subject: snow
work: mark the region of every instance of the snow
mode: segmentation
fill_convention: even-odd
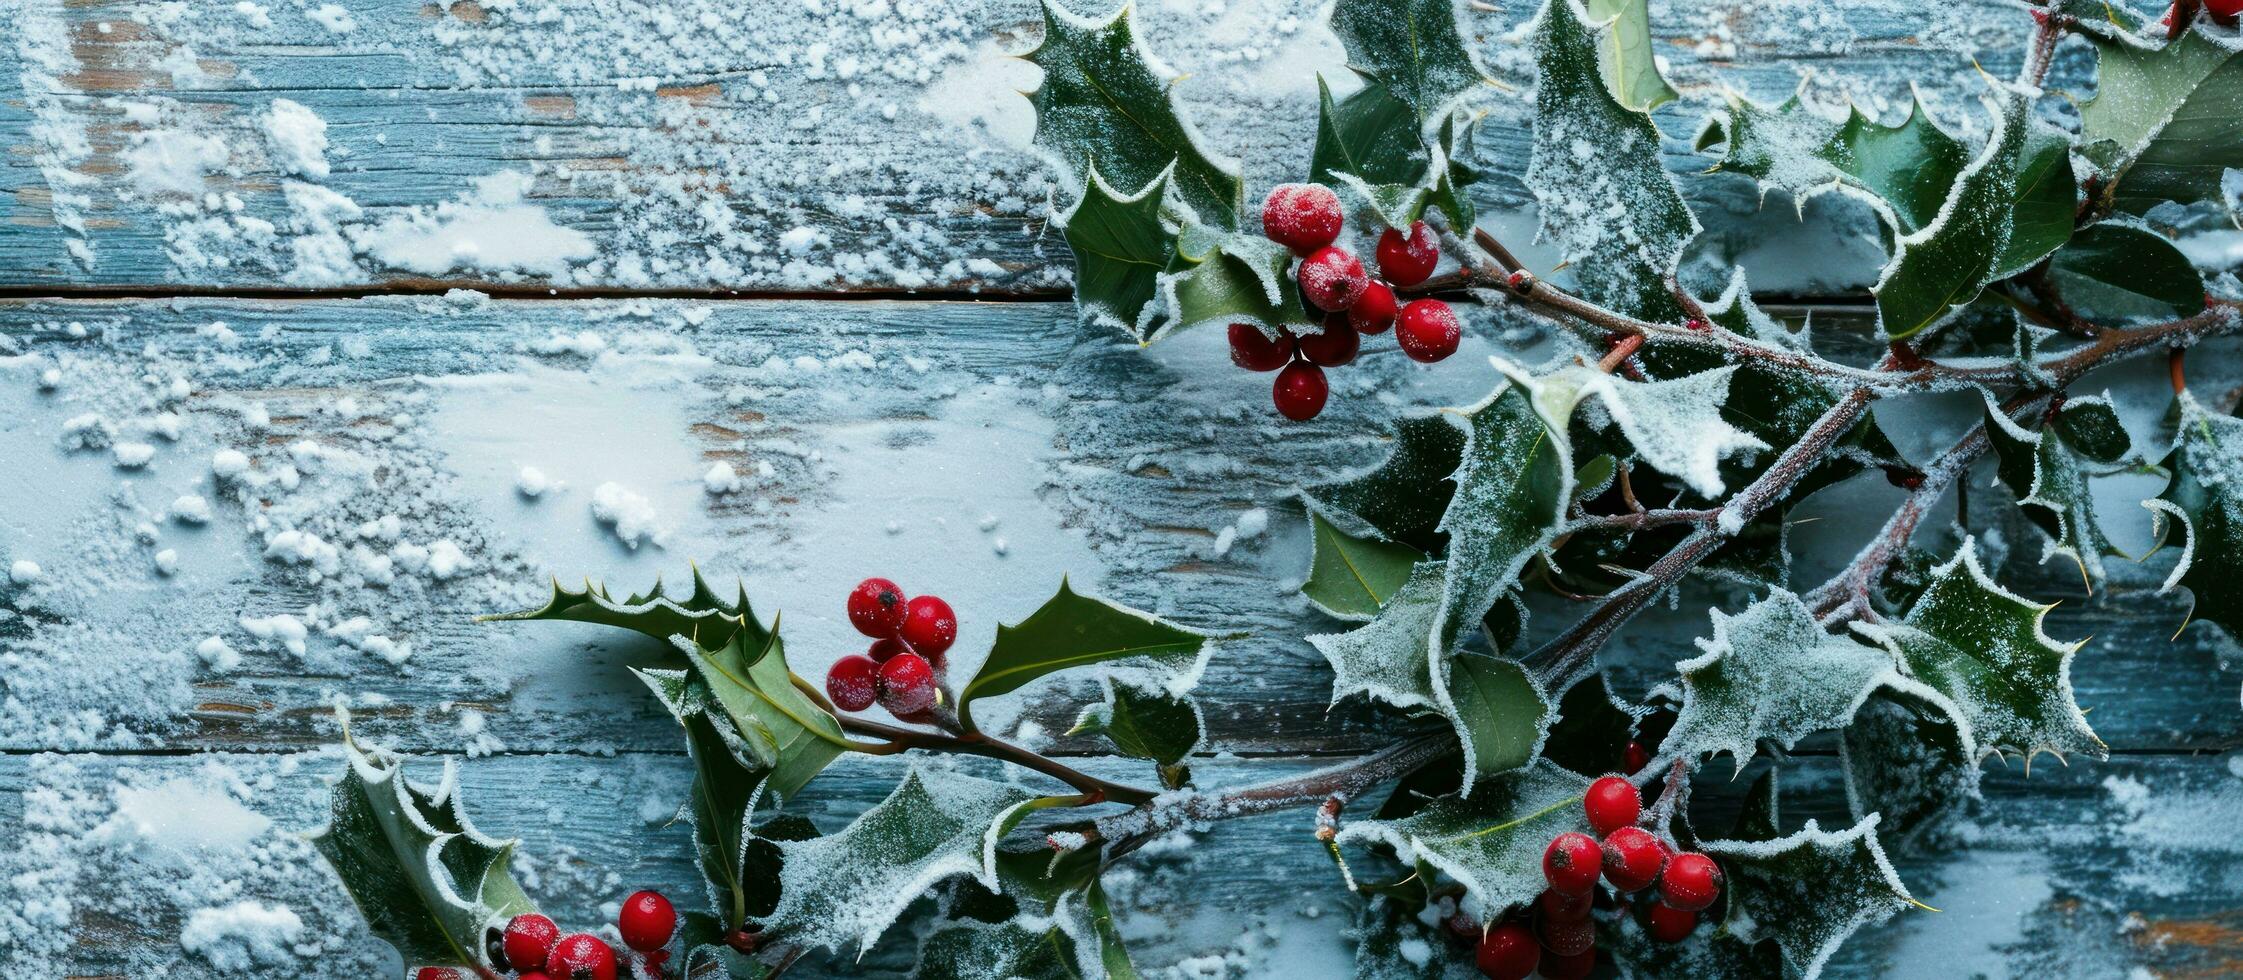
[[[573,262],[591,258],[596,253],[592,240],[580,231],[555,224],[543,208],[523,200],[533,181],[526,172],[507,170],[476,180],[474,189],[457,200],[391,218],[355,237],[354,245],[384,265],[431,276],[459,270],[493,273],[523,272],[557,278],[566,277]]]
[[[328,147],[327,124],[312,110],[290,99],[275,99],[271,104],[265,125],[267,137],[276,162],[283,172],[315,180],[326,178],[331,171],[326,156]]]
[[[139,191],[149,194],[198,194],[203,192],[206,174],[225,168],[230,156],[227,145],[218,137],[177,129],[160,129],[135,135],[135,144],[124,152],[130,180]]]
[[[295,958],[290,946],[303,934],[303,923],[294,911],[285,906],[270,907],[256,901],[246,900],[219,907],[193,910],[178,939],[183,948],[202,957],[218,970],[237,971],[280,965]]]
[[[618,540],[635,551],[641,543],[650,543],[657,547],[664,547],[671,530],[660,521],[653,505],[644,497],[611,481],[597,486],[590,502],[591,513],[595,519],[610,527]]]
[[[19,558],[12,562],[10,568],[10,580],[20,586],[30,585],[42,580],[43,570],[37,562]]]

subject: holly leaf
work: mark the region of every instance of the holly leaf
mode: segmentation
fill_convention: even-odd
[[[1431,206],[1444,210],[1452,227],[1470,227],[1476,211],[1459,189],[1477,178],[1469,169],[1455,162],[1468,129],[1460,129],[1453,118],[1443,124],[1437,139],[1428,139],[1411,107],[1375,79],[1365,79],[1364,86],[1336,103],[1324,78],[1319,74],[1319,117],[1317,137],[1311,160],[1311,178],[1316,181],[1348,188],[1392,227],[1407,227]]]
[[[1780,837],[1781,813],[1779,789],[1781,768],[1772,765],[1754,781],[1741,802],[1729,839],[1737,841],[1751,842],[1772,840]]]
[[[1778,589],[1733,617],[1712,611],[1712,637],[1696,640],[1703,655],[1678,663],[1682,706],[1661,750],[1694,759],[1705,754],[1730,753],[1738,772],[1754,757],[1758,743],[1765,738],[1788,750],[1807,734],[1847,726],[1871,694],[1884,687],[1916,687],[1896,671],[1890,655],[1872,646],[1824,632],[1813,613],[1793,594]]]
[[[1036,679],[1059,670],[1121,660],[1142,660],[1178,670],[1196,664],[1206,647],[1210,636],[1150,615],[1098,599],[1080,596],[1064,578],[1057,593],[1021,623],[999,626],[993,647],[971,681],[959,693],[960,720],[971,728],[970,709],[975,699],[1008,693]]]
[[[2035,120],[2030,122],[2011,191],[2010,235],[1996,262],[1996,278],[2006,278],[2026,271],[2072,238],[2078,208],[2078,184],[2071,165],[2071,137]]]
[[[1769,444],[1729,422],[1724,413],[1737,367],[1725,366],[1666,380],[1639,383],[1578,365],[1544,378],[1541,384],[1555,393],[1565,387],[1576,403],[1594,398],[1602,404],[1602,421],[1617,429],[1639,459],[1710,499],[1718,499],[1725,491],[1721,462],[1729,457],[1769,448]]]
[[[1343,620],[1368,621],[1405,583],[1413,566],[1424,559],[1423,553],[1407,545],[1344,533],[1323,517],[1312,505],[1308,513],[1312,531],[1310,573],[1302,588],[1303,594],[1323,612]]]
[[[1463,749],[1468,777],[1486,777],[1518,769],[1538,757],[1553,709],[1530,674],[1515,661],[1474,653],[1456,655],[1446,666],[1446,683],[1439,705],[1449,719]]]
[[[1159,766],[1163,784],[1173,789],[1183,785],[1185,774],[1181,763],[1200,747],[1205,726],[1201,711],[1194,699],[1162,690],[1150,690],[1106,678],[1103,682],[1104,701],[1084,707],[1068,735],[1087,734],[1104,735],[1121,755],[1150,760]]]
[[[1043,81],[1030,96],[1038,120],[1034,141],[1074,183],[1089,173],[1094,163],[1110,182],[1133,196],[1168,173],[1169,197],[1192,212],[1198,221],[1227,230],[1237,230],[1243,207],[1243,181],[1236,161],[1222,160],[1202,147],[1164,70],[1157,70],[1153,59],[1136,41],[1128,3],[1103,20],[1078,17],[1054,0],[1043,2],[1044,36],[1038,47],[1023,56],[1043,70]]]
[[[749,819],[768,770],[745,760],[753,758],[703,681],[686,671],[634,670],[686,732],[687,750],[695,771],[688,807],[692,817],[696,861],[708,887],[712,906],[722,917],[720,925],[736,929],[750,915],[751,885],[745,871],[747,846],[754,836]]]
[[[1190,229],[1180,238],[1171,271],[1162,274],[1158,283],[1168,320],[1154,332],[1152,339],[1205,323],[1246,323],[1259,326],[1272,335],[1280,327],[1308,328],[1307,333],[1321,330],[1321,317],[1311,317],[1287,274],[1293,257],[1286,248],[1260,236],[1215,233],[1201,228]]]
[[[1348,67],[1384,86],[1396,100],[1408,107],[1421,131],[1445,116],[1459,98],[1488,81],[1468,50],[1457,22],[1453,0],[1338,0],[1331,11],[1330,24],[1345,49]]]
[[[1441,603],[1425,639],[1417,645],[1439,663],[1453,649],[1462,630],[1479,622],[1499,597],[1514,586],[1525,563],[1548,546],[1563,522],[1574,468],[1564,430],[1576,402],[1568,385],[1545,386],[1515,366],[1496,358],[1495,364],[1509,379],[1480,404],[1463,410],[1468,439],[1456,477],[1458,489],[1439,527],[1450,536]]]
[[[1630,110],[1648,112],[1679,96],[1660,74],[1653,48],[1647,0],[1584,0],[1584,8],[1589,19],[1605,22],[1599,47],[1606,86],[1617,102]]]
[[[2243,420],[2211,413],[2186,391],[2178,399],[2179,430],[2175,446],[2163,463],[2173,477],[2161,496],[2144,503],[2160,518],[2154,536],[2161,545],[2179,535],[2184,543],[2180,559],[2161,587],[2161,595],[2178,586],[2189,588],[2192,598],[2190,620],[2204,620],[2217,625],[2233,638],[2243,639],[2243,577],[2234,572],[2243,565],[2243,463]]]
[[[1874,289],[1883,332],[1892,339],[1906,338],[1946,320],[1975,300],[1984,286],[2001,276],[2015,225],[2013,210],[2028,135],[2027,100],[2016,92],[2004,92],[1994,131],[1982,153],[1958,175],[1939,212],[1929,223],[1896,239],[1892,256]]]
[[[1557,717],[1550,725],[1543,756],[1572,771],[1592,778],[1625,768],[1626,746],[1634,740],[1633,733],[1638,717],[1637,710],[1611,696],[1601,673],[1592,675],[1566,691],[1557,705]]]
[[[776,842],[783,861],[783,886],[775,910],[759,920],[767,932],[802,944],[836,950],[853,943],[859,952],[866,951],[912,902],[935,885],[954,876],[970,876],[993,892],[999,888],[995,870],[984,854],[992,847],[1000,819],[1035,796],[1017,787],[969,776],[913,768],[891,794],[837,833],[806,840]]]
[[[1443,560],[1416,563],[1402,586],[1393,593],[1370,622],[1345,633],[1309,635],[1306,640],[1328,660],[1334,672],[1332,703],[1357,693],[1400,708],[1437,708],[1441,700],[1434,687],[1433,660],[1426,643],[1441,608],[1447,563]]]
[[[1164,218],[1160,200],[1174,170],[1164,170],[1135,195],[1125,195],[1108,185],[1092,161],[1081,196],[1073,208],[1057,218],[1075,261],[1075,297],[1080,317],[1121,329],[1142,341],[1149,337],[1162,307],[1156,303],[1160,275],[1174,263],[1177,233]]]
[[[725,944],[724,937],[729,931],[715,916],[695,911],[681,912],[677,942],[685,952],[684,967],[680,975],[687,980],[713,980],[719,976],[729,980],[764,980],[774,974],[770,966]]]
[[[993,924],[964,920],[938,928],[921,943],[913,976],[919,980],[986,980],[990,978],[1019,978],[1023,980],[1071,980],[1079,975],[1073,940],[1057,926],[1030,917]]]
[[[1915,231],[1933,222],[1970,158],[1968,148],[1938,125],[1918,99],[1902,122],[1886,127],[1851,106],[1844,122],[1823,118],[1795,96],[1772,108],[1731,93],[1726,116],[1711,123],[1698,135],[1697,148],[1702,151],[1722,142],[1728,144],[1716,169],[1750,175],[1764,187],[1780,189],[1801,200],[1825,189],[1851,188],[1884,205],[1884,217],[1902,233]]]
[[[2150,47],[2133,35],[2088,35],[2098,52],[2098,92],[2079,108],[2084,154],[2103,171],[2108,201],[2119,210],[2139,214],[2167,200],[2185,204],[2217,198],[2223,169],[2243,167],[2243,49],[2229,48],[2192,29],[2162,46]]]
[[[1548,0],[1541,13],[1533,40],[1539,75],[1528,182],[1540,204],[1541,236],[1557,245],[1566,264],[1574,269],[1579,291],[1586,299],[1627,314],[1650,320],[1679,320],[1681,311],[1666,284],[1683,247],[1700,229],[1661,159],[1660,136],[1647,115],[1621,104],[1605,84],[1595,41],[1570,0]]]
[[[1931,582],[1899,623],[1855,623],[1854,630],[1890,651],[1908,675],[1950,701],[1950,714],[1968,726],[1968,741],[1980,751],[2008,750],[2026,753],[2081,751],[2103,759],[2108,751],[2088,726],[2075,701],[2069,675],[2070,658],[2084,643],[2060,645],[2042,632],[2041,621],[2052,605],[2034,604],[2001,588],[1984,572],[1977,559],[1974,542],[1967,540],[1954,558],[1932,571]]]
[[[749,616],[736,621],[738,628],[723,645],[707,648],[686,637],[673,640],[675,646],[686,653],[698,677],[721,706],[755,767],[771,770],[764,788],[784,802],[793,800],[804,785],[850,745],[833,715],[796,687],[776,625],[767,630]]]
[[[1947,701],[1882,690],[1860,709],[1840,741],[1840,756],[1849,807],[1856,819],[1881,814],[1883,829],[1904,835],[1902,841],[1978,796],[1979,771],[1975,746],[1970,744],[1965,728],[1954,721]]]
[[[2146,227],[2123,221],[2105,221],[2084,230],[2052,258],[2048,272],[2066,304],[2085,316],[2103,322],[2149,319],[2163,320],[2195,315],[2205,309],[2205,283],[2185,254],[2167,238]]]
[[[1786,976],[1816,976],[1843,942],[1862,926],[1881,922],[1899,909],[1916,903],[1891,867],[1876,836],[1878,818],[1872,815],[1846,830],[1825,832],[1811,819],[1799,833],[1767,841],[1701,841],[1700,850],[1716,859],[1726,874],[1729,911],[1724,930],[1748,943],[1772,939],[1781,950]]]
[[[1299,492],[1309,506],[1342,533],[1355,537],[1400,543],[1426,553],[1438,553],[1447,543],[1438,526],[1455,493],[1454,475],[1461,464],[1468,435],[1452,412],[1403,417],[1397,424],[1392,453],[1373,469],[1339,481],[1302,487]]]
[[[681,598],[667,594],[659,578],[647,592],[616,600],[603,586],[587,581],[582,591],[570,591],[554,580],[551,599],[539,609],[477,617],[477,622],[531,621],[562,621],[588,623],[625,628],[667,643],[677,637],[696,637],[705,645],[720,646],[729,641],[731,634],[755,620],[743,587],[734,600],[727,601],[712,590],[696,566],[691,591]]]
[[[311,842],[332,867],[375,935],[394,946],[408,965],[488,966],[484,959],[485,931],[536,908],[511,875],[511,859],[517,841],[488,838],[469,825],[460,795],[456,768],[448,761],[441,780],[432,790],[412,786],[403,776],[403,758],[361,751],[349,735],[345,716],[346,769],[330,794],[330,823],[311,837]]]
[[[1986,431],[1997,459],[1997,478],[2015,494],[2026,516],[2048,536],[2041,562],[2062,554],[2076,562],[2089,589],[2106,578],[2102,557],[2125,554],[2109,542],[2097,518],[2084,462],[2113,463],[2126,453],[2130,442],[2107,396],[2071,398],[2039,432],[2023,429],[1987,397],[1984,406]]]
[[[1485,780],[1470,796],[1453,795],[1437,798],[1406,818],[1350,821],[1335,838],[1339,844],[1385,845],[1392,848],[1405,865],[1422,862],[1450,876],[1467,890],[1468,904],[1483,920],[1534,899],[1546,886],[1539,861],[1552,838],[1567,831],[1587,831],[1586,817],[1579,803],[1589,780],[1541,759],[1528,767]]]

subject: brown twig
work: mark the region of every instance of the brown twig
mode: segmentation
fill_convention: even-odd
[[[1584,515],[1571,521],[1567,531],[1593,528],[1632,531],[1686,524],[1702,525],[1712,523],[1720,517],[1719,508],[1704,509],[1669,509],[1643,510],[1613,515]]]
[[[1095,837],[1110,841],[1108,860],[1115,859],[1170,831],[1196,823],[1262,814],[1303,806],[1325,806],[1331,799],[1352,800],[1382,783],[1401,778],[1459,749],[1453,734],[1443,731],[1404,740],[1358,760],[1300,776],[1217,793],[1178,795],[1095,821]]]

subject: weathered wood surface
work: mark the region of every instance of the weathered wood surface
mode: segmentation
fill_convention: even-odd
[[[478,4],[475,0],[352,0],[337,4],[162,5],[115,0],[21,0],[0,9],[0,270],[0,287],[528,288],[801,291],[820,288],[1055,293],[1069,271],[1046,205],[1068,197],[1029,149],[1036,68],[1005,56],[1031,47],[1041,25],[1030,0],[960,0],[937,4],[759,4],[750,18],[734,2]],[[1726,0],[1653,5],[1658,54],[1689,99],[1660,111],[1681,173],[1707,167],[1685,144],[1728,87],[1776,100],[1801,87],[1828,105],[1850,97],[1881,114],[1905,112],[1913,85],[1951,125],[1984,131],[1975,63],[2000,76],[2015,70],[2029,26],[2023,10],[2003,0],[1914,5],[1873,0],[1786,4]],[[1312,0],[1245,0],[1212,6],[1141,4],[1142,34],[1183,77],[1179,94],[1217,151],[1244,159],[1250,189],[1305,173],[1319,70],[1346,85],[1343,55]],[[1871,226],[1798,225],[1780,203],[1751,220],[1759,199],[1733,179],[1687,181],[1706,213],[1709,249],[1753,253],[1757,285],[1789,292],[1867,283],[1877,266]],[[1510,88],[1493,95],[1478,152],[1494,177],[1478,193],[1500,221],[1527,228],[1525,91],[1532,65],[1512,31],[1538,5],[1522,2],[1463,13],[1490,71]],[[548,250],[454,262],[441,241],[401,254],[400,240],[439,226],[477,228],[487,248],[540,240]],[[325,174],[275,140],[269,120],[284,101],[326,122]],[[1799,247],[1861,254],[1858,276],[1805,281],[1784,253]],[[528,177],[527,202],[476,191],[494,173]],[[2084,61],[2075,41],[2059,62],[2054,85],[2077,85]]]

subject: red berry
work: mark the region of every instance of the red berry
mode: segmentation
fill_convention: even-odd
[[[1344,311],[1353,305],[1367,289],[1370,281],[1361,263],[1355,256],[1343,249],[1327,246],[1312,252],[1299,263],[1296,273],[1304,298],[1316,308],[1326,311]]]
[[[1489,930],[1481,937],[1476,954],[1476,964],[1482,973],[1493,980],[1522,980],[1534,972],[1541,958],[1541,948],[1527,928],[1515,923],[1507,923]]]
[[[1695,912],[1711,906],[1720,893],[1725,877],[1719,866],[1709,856],[1694,852],[1684,852],[1674,856],[1667,861],[1660,878],[1660,896],[1663,903],[1679,910]]]
[[[1662,903],[1655,902],[1650,905],[1647,916],[1648,931],[1655,940],[1667,943],[1681,942],[1696,928],[1698,916],[1696,912],[1675,909]]]
[[[1605,879],[1619,892],[1633,892],[1642,890],[1657,880],[1667,856],[1666,845],[1647,830],[1632,825],[1617,828],[1605,837],[1603,844],[1603,870]]]
[[[917,715],[933,707],[937,698],[933,671],[927,660],[916,653],[899,654],[879,667],[879,699],[883,707],[899,717]]]
[[[1610,834],[1613,830],[1636,823],[1641,811],[1640,792],[1627,779],[1608,775],[1593,782],[1584,796],[1584,807],[1588,821],[1594,831],[1601,835]]]
[[[1419,299],[1409,303],[1401,309],[1397,322],[1397,340],[1403,352],[1416,361],[1428,363],[1441,361],[1457,350],[1461,337],[1461,323],[1447,303],[1436,299]]]
[[[1273,400],[1278,411],[1287,418],[1296,421],[1305,421],[1316,417],[1324,408],[1328,395],[1328,383],[1320,367],[1304,361],[1295,361],[1278,373],[1273,386]]]
[[[523,972],[517,975],[516,980],[549,980],[548,975],[541,971],[532,970]]]
[[[1593,899],[1589,893],[1570,894],[1553,889],[1546,889],[1537,898],[1537,910],[1543,918],[1554,921],[1570,921],[1587,919],[1593,907]]]
[[[1361,334],[1375,335],[1382,333],[1393,325],[1398,313],[1397,301],[1394,292],[1387,284],[1372,280],[1365,288],[1362,295],[1348,311],[1348,320]]]
[[[954,641],[958,630],[957,620],[950,606],[940,598],[924,595],[911,599],[898,636],[915,652],[937,663]]]
[[[910,651],[910,647],[899,638],[891,636],[877,639],[870,646],[866,655],[877,662],[884,662],[897,654]]]
[[[615,980],[617,973],[617,959],[611,947],[601,939],[586,933],[576,933],[563,937],[555,944],[545,967],[545,972],[558,980]]]
[[[1293,344],[1289,333],[1280,328],[1280,336],[1273,340],[1259,328],[1251,324],[1234,323],[1229,325],[1229,343],[1234,364],[1249,371],[1265,372],[1279,369],[1291,360]]]
[[[1639,772],[1650,763],[1650,752],[1638,742],[1630,741],[1626,747],[1624,754],[1624,770],[1631,774]]]
[[[2243,0],[2205,0],[2204,6],[2206,10],[2215,16],[2225,18],[2243,15]]]
[[[1546,980],[1585,980],[1593,970],[1597,959],[1596,951],[1593,946],[1575,955],[1563,956],[1552,953],[1544,956],[1539,966],[1540,976]]]
[[[875,701],[878,691],[878,680],[882,667],[881,662],[864,655],[848,655],[837,660],[829,670],[826,685],[828,697],[842,710],[852,712],[864,711]]]
[[[670,901],[659,892],[652,890],[641,890],[630,895],[624,902],[618,918],[618,928],[624,943],[632,949],[644,953],[665,947],[676,930],[677,915]]]
[[[1298,253],[1307,253],[1331,245],[1342,231],[1344,218],[1338,196],[1328,188],[1315,184],[1284,184],[1274,188],[1266,199],[1263,210],[1264,233],[1271,240],[1284,245]]]
[[[453,968],[435,967],[422,967],[414,974],[414,980],[462,980],[467,976],[464,972]]]
[[[548,917],[535,913],[525,913],[512,918],[505,927],[503,935],[503,947],[506,964],[517,970],[532,970],[545,964],[560,933],[556,924]]]
[[[1542,943],[1550,953],[1560,956],[1572,956],[1593,948],[1595,939],[1595,925],[1586,918],[1568,921],[1544,919],[1537,922],[1537,930]]]
[[[1553,839],[1546,850],[1543,860],[1543,871],[1551,889],[1573,895],[1587,895],[1594,886],[1603,859],[1596,841],[1587,834],[1569,831]]]
[[[852,625],[863,634],[876,638],[893,635],[904,621],[905,595],[894,582],[881,578],[868,578],[857,585],[848,596],[847,611]]]
[[[1480,924],[1465,912],[1457,911],[1443,920],[1444,927],[1454,939],[1476,945],[1481,935]]]
[[[1337,367],[1346,365],[1354,360],[1360,348],[1360,336],[1346,314],[1333,313],[1325,316],[1322,333],[1301,335],[1297,342],[1302,357],[1311,363],[1324,367]]]
[[[1421,221],[1412,223],[1406,235],[1402,230],[1390,227],[1382,235],[1376,247],[1375,255],[1381,273],[1388,282],[1401,286],[1413,286],[1429,278],[1438,264],[1440,252],[1437,236]]]

